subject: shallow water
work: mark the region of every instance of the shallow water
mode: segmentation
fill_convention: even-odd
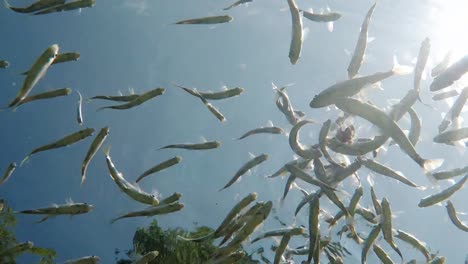
[[[291,19],[287,1],[256,1],[223,12],[231,1],[201,1],[97,0],[95,7],[40,16],[32,16],[15,13],[5,8],[0,8],[0,23],[3,35],[0,51],[0,58],[10,62],[10,66],[0,72],[2,88],[1,104],[6,105],[14,98],[23,81],[21,75],[48,46],[57,42],[61,52],[80,52],[80,60],[51,66],[30,94],[65,87],[80,91],[84,98],[83,107],[84,124],[80,127],[74,118],[79,95],[75,91],[66,97],[28,103],[13,111],[0,112],[2,127],[0,169],[5,169],[11,161],[19,163],[31,150],[86,127],[98,129],[108,125],[111,131],[104,145],[112,147],[110,153],[117,168],[130,181],[155,164],[177,155],[184,159],[180,164],[142,180],[139,185],[144,190],[166,197],[175,192],[182,193],[183,211],[155,217],[163,227],[194,227],[195,223],[215,228],[235,203],[250,192],[257,192],[259,201],[273,200],[275,210],[257,232],[280,228],[276,215],[289,225],[308,225],[308,212],[304,208],[295,219],[294,211],[303,194],[292,188],[284,202],[280,202],[286,178],[265,179],[294,156],[284,135],[255,135],[239,141],[233,140],[251,129],[267,125],[268,121],[288,131],[292,127],[274,105],[275,94],[271,87],[272,81],[279,86],[294,83],[287,91],[294,107],[305,112],[307,117],[319,122],[301,129],[301,142],[310,145],[317,143],[320,124],[329,118],[335,119],[341,112],[334,108],[310,109],[309,103],[313,96],[335,83],[347,79],[346,70],[356,43],[361,23],[372,1],[296,1],[299,8],[317,11],[327,6],[343,15],[334,25],[334,32],[328,32],[326,25],[303,19],[305,38],[297,65],[291,65],[288,56],[291,37]],[[16,169],[12,176],[0,189],[0,195],[17,211],[65,203],[66,199],[94,204],[92,213],[72,217],[60,216],[37,225],[38,217],[18,214],[17,240],[32,241],[37,245],[57,250],[57,262],[89,255],[99,255],[102,263],[113,263],[115,248],[130,249],[135,228],[150,224],[151,218],[124,219],[111,225],[109,220],[123,213],[145,208],[124,195],[109,178],[103,151],[99,151],[91,162],[85,183],[81,187],[81,164],[94,136],[70,146],[33,155],[28,163]],[[364,63],[359,72],[362,76],[391,69],[393,56],[397,57],[400,64],[414,66],[421,42],[428,36],[431,40],[431,53],[425,70],[430,70],[449,50],[453,51],[452,62],[468,53],[468,39],[463,33],[468,22],[463,1],[432,1],[378,1],[369,28],[369,36],[375,39],[368,44]],[[377,161],[399,171],[419,185],[430,187],[424,192],[378,175],[373,176],[378,197],[388,199],[394,214],[393,228],[408,231],[426,243],[432,252],[447,257],[447,263],[462,263],[468,250],[468,236],[451,224],[444,206],[417,207],[421,198],[448,187],[451,183],[443,182],[433,187],[416,164],[395,145],[378,154]],[[466,166],[466,149],[432,143],[443,113],[448,111],[451,100],[434,102],[429,88],[432,78],[426,73],[426,79],[421,82],[421,99],[434,108],[416,102],[415,108],[423,123],[421,140],[415,148],[425,158],[444,158],[442,170]],[[365,97],[381,108],[388,108],[390,99],[400,99],[413,85],[413,74],[388,78],[382,82],[382,90],[365,90]],[[242,87],[246,90],[238,97],[212,102],[228,120],[221,124],[203,105],[200,100],[175,87],[171,82],[205,91],[220,91],[224,87]],[[165,94],[128,110],[95,110],[114,103],[87,99],[97,95],[112,95],[144,92],[157,87],[165,87]],[[226,190],[218,191],[250,157],[249,152],[255,155],[268,153],[270,158]],[[205,141],[222,141],[219,149],[196,151],[171,149],[157,150],[167,144]],[[172,25],[179,20],[228,14],[235,19],[229,23],[214,25]],[[360,118],[353,118],[359,137],[375,135],[379,130]],[[341,241],[354,254],[347,257],[345,263],[360,263],[361,247],[344,237]],[[467,191],[463,189],[450,198],[458,211],[467,212]],[[363,207],[371,206],[367,176],[371,172],[363,167],[358,173],[364,188]],[[422,261],[422,255],[397,239],[406,261],[415,258]],[[339,189],[352,194],[358,183],[348,178]],[[247,245],[248,252],[262,245],[267,249],[277,241],[267,239],[258,245]],[[307,244],[306,239],[294,237],[288,246],[292,248]],[[27,254],[18,258],[18,263],[33,263],[38,259]],[[397,261],[398,257],[382,240],[378,243]],[[324,200],[322,207],[334,213],[339,209]],[[403,129],[409,129],[409,119],[405,117],[399,123]],[[30,2],[20,0],[9,3],[15,6],[25,6]],[[466,86],[466,77],[453,86],[459,88]],[[374,253],[369,253],[368,264],[377,262]],[[366,235],[370,229],[363,225],[358,231]],[[299,182],[300,186],[311,190],[316,188]],[[273,259],[274,253],[266,249],[268,258]],[[295,264],[305,258],[294,257]],[[349,198],[341,193],[346,205]]]

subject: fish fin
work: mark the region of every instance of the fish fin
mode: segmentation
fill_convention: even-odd
[[[327,29],[329,32],[333,32],[334,28],[334,25],[333,21],[329,21],[331,22],[327,22]]]
[[[413,68],[409,66],[405,65],[401,65],[399,64],[396,56],[394,56],[393,59],[393,65],[392,72],[397,75],[405,75],[410,74],[413,70]]]
[[[29,161],[31,154],[27,155],[20,163],[20,166],[21,168],[24,163]]]
[[[424,171],[426,174],[427,176],[427,172],[430,172],[438,168],[443,164],[444,160],[445,159],[433,159],[431,160],[423,160],[422,165],[422,167]]]
[[[105,155],[105,156],[109,156],[111,147],[111,145],[107,145],[109,146],[104,147],[102,150]]]

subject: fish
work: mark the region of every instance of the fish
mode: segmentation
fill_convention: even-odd
[[[7,256],[16,257],[16,256],[25,252],[31,249],[34,245],[34,243],[30,241],[29,241],[22,243],[18,243],[14,245],[4,249],[5,250],[0,251],[0,257],[2,257],[2,259]]]
[[[15,162],[11,162],[13,163],[10,163],[4,173],[2,178],[0,180],[0,186],[2,185],[9,179],[16,168],[17,166]],[[2,211],[1,208],[0,211]]]
[[[63,88],[59,89],[46,92],[41,93],[34,95],[26,97],[17,104],[16,107],[20,107],[19,106],[29,102],[37,100],[48,99],[62,96],[66,96],[70,94],[73,91],[69,88]]]
[[[364,264],[366,263],[367,258],[367,254],[370,248],[373,244],[374,242],[377,238],[381,230],[381,224],[376,224],[378,225],[374,225],[368,236],[364,241],[364,243],[361,254],[361,263]]]
[[[291,15],[292,23],[292,34],[290,46],[289,57],[291,64],[295,65],[299,58],[301,53],[303,38],[303,33],[302,18],[300,14],[299,10],[294,0],[287,0],[289,7]]]
[[[381,226],[384,239],[394,250],[399,255],[403,262],[403,256],[401,252],[396,244],[393,239],[392,226],[392,214],[388,200],[384,197],[381,202],[382,212]]]
[[[288,164],[285,165],[285,166],[290,173],[293,174],[298,178],[313,185],[320,187],[325,190],[326,189],[333,191],[335,190],[334,188],[320,181],[315,179],[311,176],[305,172],[301,169],[294,165]]]
[[[129,109],[142,104],[147,101],[151,99],[161,95],[164,94],[165,90],[164,88],[159,87],[152,90],[146,92],[142,94],[135,99],[126,103],[120,105],[108,106],[99,108],[98,111],[100,110],[107,109],[113,109],[122,110]]]
[[[221,142],[217,141],[209,141],[211,142],[197,143],[174,144],[168,145],[160,148],[157,150],[164,149],[173,148],[177,148],[191,150],[205,150],[218,148],[221,144]]]
[[[457,214],[457,213],[453,204],[450,200],[447,200],[446,204],[446,208],[450,219],[455,226],[459,229],[465,232],[468,232],[468,226],[463,223],[458,219]]]
[[[291,238],[291,235],[284,235],[282,238],[278,247],[275,251],[274,264],[280,264],[282,257],[283,253],[285,250]]]
[[[379,223],[375,220],[376,216],[372,211],[366,208],[365,208],[358,206],[355,211],[355,214],[357,214],[361,216],[367,221],[372,224],[377,224]]]
[[[147,264],[154,260],[159,254],[159,252],[155,250],[156,251],[151,251],[147,253],[143,256],[137,260],[131,263],[134,264]]]
[[[315,22],[332,22],[337,20],[341,18],[341,14],[339,13],[333,12],[322,14],[311,12],[307,12],[309,11],[302,10],[303,17]]]
[[[197,91],[197,90],[182,86],[173,82],[172,83],[173,85],[182,89],[188,93],[196,97],[202,97],[208,100],[221,100],[233,97],[238,96],[244,92],[244,88],[238,87],[227,89],[223,91],[217,92],[205,92]]]
[[[422,255],[423,254],[426,259],[427,262],[429,262],[431,257],[431,255],[427,248],[425,247],[425,243],[419,240],[414,236],[402,230],[397,230],[397,235],[396,233],[395,237],[409,244],[419,251]]]
[[[426,65],[429,55],[431,47],[430,39],[429,38],[425,38],[422,42],[419,51],[417,60],[416,65],[414,69],[414,89],[419,91],[420,89],[420,85],[422,74]]]
[[[408,111],[409,116],[410,116],[411,123],[410,132],[409,130],[408,138],[413,145],[415,147],[419,140],[422,127],[421,121],[414,109],[414,108],[411,107]]]
[[[57,12],[67,11],[84,8],[92,7],[96,4],[96,0],[76,0],[74,1],[63,4],[51,7],[35,13],[32,15],[40,15],[52,13]]]
[[[331,119],[328,119],[328,120],[324,122],[319,132],[319,146],[320,150],[326,159],[330,164],[334,164],[339,166],[339,164],[333,160],[333,159],[330,155],[327,150],[327,145],[328,141],[327,136],[331,126]]]
[[[360,32],[356,46],[352,57],[349,65],[347,69],[349,79],[353,79],[355,77],[363,63],[365,52],[368,40],[368,30],[372,15],[376,6],[377,0],[369,9],[361,26]]]
[[[250,130],[244,134],[240,137],[237,139],[239,140],[243,139],[252,135],[264,133],[273,134],[283,134],[285,133],[283,129],[279,127],[271,126],[267,126],[269,127],[262,127]]]
[[[82,163],[81,170],[81,175],[82,179],[81,180],[81,184],[83,184],[86,178],[86,172],[89,164],[91,160],[98,151],[106,139],[109,134],[110,129],[106,126],[106,127],[102,128],[93,141],[90,146]]]
[[[444,264],[446,260],[445,257],[437,256],[435,257],[430,261],[429,260],[428,264]]]
[[[168,204],[178,201],[182,195],[181,193],[177,192],[174,193],[170,196],[169,196],[166,198],[162,200],[161,200],[159,204]]]
[[[94,134],[94,129],[92,128],[87,128],[68,135],[54,142],[37,148],[31,151],[23,160],[20,164],[21,167],[33,154],[44,151],[63,147],[76,143]]]
[[[269,156],[267,156],[269,155],[264,153],[253,158],[246,163],[237,171],[232,179],[222,188],[219,191],[223,190],[227,188],[236,182],[240,176],[241,177],[244,174],[249,170],[254,167],[267,160]]]
[[[382,208],[380,202],[379,202],[373,186],[371,186],[370,190],[372,203],[375,211],[378,216],[382,214]]]
[[[77,90],[76,90],[79,96],[79,98],[77,108],[76,115],[76,119],[79,125],[82,125],[83,121],[82,108],[82,97],[81,93]]]
[[[291,228],[286,228],[273,230],[265,232],[261,234],[249,242],[252,243],[252,244],[262,239],[269,237],[284,236],[286,235],[291,236],[296,236],[300,235],[305,234],[306,230],[305,228],[299,227],[293,227]]]
[[[301,159],[296,159],[289,162],[287,164],[295,165],[299,168],[301,169],[305,169],[309,164],[311,161],[312,160],[308,160],[300,158]],[[272,178],[280,176],[282,176],[288,173],[288,170],[287,170],[285,165],[284,164],[281,168],[270,176],[268,176],[268,178]]]
[[[443,100],[449,98],[459,95],[459,92],[456,90],[450,90],[443,92],[433,95],[432,100],[435,101]]]
[[[128,182],[123,176],[116,168],[110,156],[110,150],[108,147],[104,152],[106,159],[106,161],[110,176],[119,188],[128,196],[134,200],[142,203],[151,205],[155,206],[159,204],[159,200],[153,195],[145,192],[138,187]]]
[[[319,221],[320,205],[320,201],[319,197],[317,197],[309,202],[309,210],[308,223],[309,227],[308,231],[309,237],[309,248],[307,251],[307,263],[310,263],[313,258],[314,263],[320,263],[320,249],[321,251],[320,242],[320,225]]]
[[[15,98],[8,104],[8,108],[17,106],[21,101],[25,99],[37,83],[46,73],[49,67],[57,55],[59,50],[59,46],[57,44],[53,44],[45,50],[33,64],[30,69],[23,82],[23,84]]]
[[[447,199],[452,196],[455,192],[461,189],[464,185],[468,178],[468,175],[465,175],[462,179],[448,188],[438,193],[425,197],[421,199],[418,205],[418,207],[427,207],[438,203]]]
[[[275,102],[278,108],[284,115],[290,124],[294,126],[299,120],[291,104],[290,100],[288,96],[285,92],[280,89],[279,90],[273,82],[272,84],[273,88],[277,93],[279,96],[276,100]]]
[[[100,260],[101,259],[97,256],[84,256],[86,257],[82,257],[82,258],[65,261],[64,264],[97,264]]]
[[[400,75],[408,73],[406,70],[397,64],[390,70],[385,72],[378,72],[371,75],[353,78],[348,80],[342,81],[327,88],[318,94],[310,101],[309,106],[312,108],[320,108],[335,104],[338,99],[350,97],[355,95],[359,93],[365,87],[370,85],[381,81],[394,75]]]
[[[453,169],[451,170],[446,170],[442,171],[432,172],[432,176],[437,180],[443,180],[452,178],[463,174],[468,173],[468,166],[465,166],[465,167]]]
[[[439,134],[434,137],[433,141],[436,143],[440,143],[447,144],[451,145],[454,142],[468,138],[468,127],[462,127],[462,128],[451,130],[446,131]]]
[[[132,101],[141,96],[142,95],[136,94],[133,94],[129,95],[111,96],[95,96],[89,99],[97,99],[114,101],[123,102],[128,102]]]
[[[226,121],[226,119],[222,113],[210,103],[202,96],[200,95],[199,97],[203,103],[208,109],[218,120],[222,122]]]
[[[348,155],[358,156],[365,155],[370,152],[372,152],[380,148],[389,138],[388,136],[379,135],[372,139],[358,140],[350,144],[347,144],[342,142],[336,138],[327,138],[327,146],[335,152],[343,154]]]
[[[222,9],[225,10],[225,11],[238,6],[244,4],[249,3],[254,1],[252,0],[239,0],[237,1],[225,8]]]
[[[39,0],[26,7],[14,7],[9,4],[6,0],[4,0],[5,6],[9,9],[15,12],[20,13],[31,13],[44,9],[63,4],[65,3],[65,0]]]
[[[406,94],[397,104],[393,105],[392,106],[390,111],[388,115],[396,122],[398,122],[409,110],[415,103],[418,100],[419,96],[419,91],[420,90],[410,89]]]
[[[315,121],[311,120],[301,120],[296,124],[294,125],[289,134],[289,144],[291,148],[294,152],[295,153],[304,159],[312,159],[321,157],[322,155],[318,149],[313,147],[313,146],[309,148],[304,148],[302,144],[300,143],[298,138],[301,127],[307,124],[315,123]]]
[[[363,165],[367,168],[375,172],[388,177],[395,179],[411,187],[419,187],[419,186],[405,177],[401,172],[395,171],[371,159],[359,158],[358,156],[358,159],[361,163]]]
[[[435,92],[433,91],[438,91],[445,88],[450,86],[456,81],[462,77],[468,70],[468,55],[466,55],[453,64],[444,71],[442,72],[436,77],[434,79],[430,86],[430,91]]]
[[[182,157],[178,156],[174,156],[176,157],[171,158],[160,163],[147,170],[140,175],[136,180],[137,183],[143,179],[144,178],[152,174],[170,167],[179,163],[182,161]]]
[[[394,264],[393,260],[390,257],[379,245],[375,244],[373,244],[373,250],[374,252],[382,263],[385,264]]]
[[[167,214],[182,210],[184,208],[184,204],[178,203],[180,202],[174,202],[176,203],[158,205],[152,206],[142,210],[130,212],[121,216],[118,217],[111,220],[111,224],[121,219],[135,217],[148,216],[146,217],[157,215]]]
[[[52,63],[52,65],[71,61],[75,61],[79,60],[80,56],[80,53],[78,52],[68,52],[66,53],[62,53],[57,55],[57,56]]]
[[[8,61],[4,60],[0,60],[0,68],[4,69],[9,67],[10,63]]]
[[[212,24],[227,23],[232,21],[233,19],[234,18],[228,15],[223,15],[221,16],[214,16],[199,18],[185,20],[179,21],[173,24]]]
[[[439,75],[439,74],[443,72],[448,68],[451,58],[452,51],[448,51],[442,60],[432,69],[431,73],[431,77],[435,77]]]
[[[432,160],[424,159],[418,154],[409,140],[395,121],[394,121],[381,110],[374,106],[367,103],[363,103],[358,100],[350,98],[341,98],[334,104],[343,111],[362,117],[378,127],[395,141],[405,153],[413,159],[425,172],[433,170],[440,166],[443,162],[443,159]]]
[[[256,192],[254,192],[249,194],[238,202],[234,206],[225,217],[221,224],[218,227],[214,232],[215,235],[220,234],[234,218],[237,215],[246,207],[255,200],[256,200],[257,196],[258,196]]]
[[[75,203],[71,202],[61,205],[55,205],[51,207],[40,208],[36,209],[19,211],[18,213],[25,214],[34,214],[47,215],[36,223],[40,223],[45,221],[51,217],[54,217],[58,215],[72,215],[83,214],[88,213],[93,210],[93,206],[86,203]]]
[[[447,129],[449,125],[459,117],[462,110],[468,99],[468,86],[463,88],[460,94],[457,98],[448,112],[447,112],[438,128],[439,133],[441,133]]]

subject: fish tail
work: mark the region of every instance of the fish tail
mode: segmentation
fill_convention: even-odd
[[[438,168],[443,164],[444,160],[445,159],[431,159],[433,160],[425,159],[421,159],[421,161],[417,163],[419,163],[419,164],[423,169],[426,174]]]
[[[31,155],[27,155],[20,163],[20,166],[21,168],[24,163],[29,161]]]
[[[413,70],[414,69],[410,66],[405,65],[401,65],[399,64],[397,59],[395,55],[393,58],[393,67],[391,71],[394,73],[392,74],[401,75],[405,75],[410,74]]]

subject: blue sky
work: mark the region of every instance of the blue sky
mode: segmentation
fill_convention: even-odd
[[[257,1],[228,11],[221,10],[232,2],[208,0],[200,1],[98,0],[95,7],[77,11],[39,16],[21,15],[0,7],[0,24],[2,35],[0,58],[10,61],[10,67],[0,72],[2,88],[1,104],[6,105],[16,94],[24,79],[18,73],[26,70],[48,46],[57,42],[61,52],[75,51],[82,53],[79,61],[52,66],[30,94],[66,87],[79,90],[85,99],[83,127],[101,128],[109,125],[110,133],[105,145],[111,147],[112,160],[128,180],[133,180],[146,169],[177,154],[184,158],[181,164],[141,181],[140,187],[148,192],[158,192],[163,198],[180,191],[185,208],[180,212],[156,218],[163,227],[193,227],[194,223],[216,227],[236,201],[253,191],[258,192],[258,200],[274,200],[278,216],[288,224],[307,224],[307,213],[304,209],[295,220],[293,212],[302,195],[296,190],[291,190],[283,205],[278,202],[287,178],[264,179],[293,157],[286,137],[279,135],[258,135],[239,141],[232,140],[251,129],[266,125],[269,120],[288,131],[291,127],[275,106],[271,82],[279,84],[295,83],[288,90],[293,106],[320,123],[337,116],[338,110],[312,109],[307,105],[313,96],[332,84],[345,79],[350,56],[344,50],[353,51],[361,23],[372,1],[297,1],[299,8],[319,10],[327,6],[343,15],[335,24],[335,32],[328,32],[325,25],[302,19],[306,34],[300,59],[296,65],[291,65],[288,58],[291,29],[291,20],[286,1]],[[29,163],[16,170],[8,182],[0,187],[0,195],[17,211],[64,203],[66,199],[93,204],[96,208],[90,214],[51,219],[41,224],[35,224],[37,217],[18,215],[17,237],[21,241],[29,240],[42,247],[55,248],[58,262],[87,255],[99,255],[103,263],[112,263],[114,248],[129,249],[135,228],[148,224],[152,219],[126,219],[110,225],[109,220],[125,212],[145,208],[122,194],[109,177],[104,157],[101,151],[92,159],[85,184],[80,186],[80,167],[92,138],[74,145],[33,155]],[[458,29],[467,24],[466,17],[459,14],[463,7],[455,1],[397,1],[381,0],[376,7],[369,31],[374,40],[368,45],[365,62],[360,71],[362,75],[392,69],[392,56],[396,55],[401,64],[413,65],[421,42],[426,36],[432,39],[431,67],[450,49],[454,50],[454,60],[467,52],[468,41]],[[74,119],[78,97],[75,91],[67,97],[25,104],[16,111],[0,112],[2,150],[0,165],[2,170],[14,161],[18,163],[33,149],[81,129]],[[448,263],[461,263],[467,251],[468,238],[449,221],[443,205],[421,209],[416,206],[421,198],[449,186],[446,182],[425,192],[374,175],[378,197],[387,197],[395,214],[394,228],[410,232],[447,257]],[[416,103],[416,111],[421,115],[423,126],[422,140],[416,148],[424,157],[445,159],[444,169],[466,166],[464,150],[432,143],[441,119],[440,113],[449,110],[446,102],[430,102],[435,110]],[[219,123],[197,99],[171,85],[172,81],[202,90],[219,91],[224,86],[246,88],[241,96],[212,103],[228,118],[226,123]],[[165,94],[133,109],[95,111],[108,103],[95,101],[85,102],[91,96],[125,94],[131,89],[141,93],[156,87],[166,87]],[[395,146],[378,156],[378,161],[404,173],[408,178],[421,185],[430,186],[420,168]],[[393,77],[382,82],[383,91],[370,91],[367,97],[381,108],[388,106],[388,99],[400,98],[412,87],[413,75]],[[217,192],[250,157],[249,152],[258,155],[266,152],[270,158],[225,191]],[[155,150],[168,144],[204,141],[220,140],[223,145],[218,149],[205,151]],[[234,16],[233,22],[217,25],[171,25],[178,20],[223,14]],[[304,144],[316,144],[320,125],[307,125],[300,133]],[[362,168],[359,173],[365,192],[361,205],[370,206],[367,176],[370,172]],[[465,189],[451,197],[458,211],[467,211]],[[355,125],[364,136],[378,131],[356,117]],[[429,103],[431,96],[428,89],[431,78],[422,81],[422,99]],[[402,242],[397,241],[408,259],[421,256]],[[281,227],[271,216],[259,231]],[[348,179],[341,188],[352,194],[355,183]],[[360,248],[343,240],[356,256],[360,256]],[[28,0],[9,1],[13,6],[27,6]],[[305,240],[293,238],[290,247],[303,245]],[[399,125],[407,129],[410,123],[404,118]],[[337,209],[324,201],[324,207],[333,212]],[[19,259],[20,263],[28,263],[32,258],[26,256]],[[261,244],[268,248],[275,241],[269,240]],[[385,246],[395,261],[399,258]],[[371,253],[369,262],[376,257]]]

